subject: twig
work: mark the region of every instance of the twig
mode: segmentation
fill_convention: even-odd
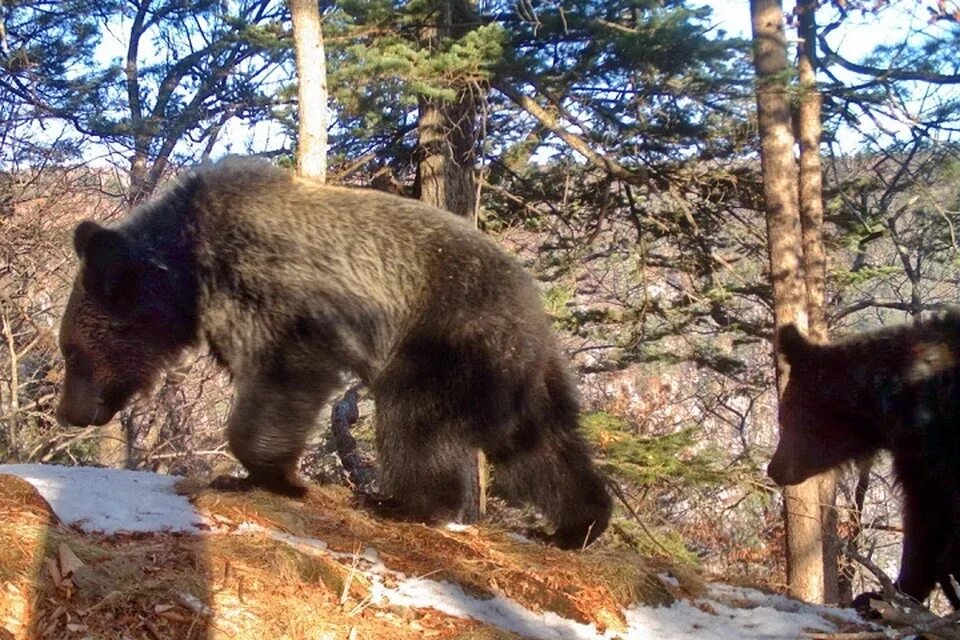
[[[607,483],[615,495],[621,502],[635,520],[644,533],[654,544],[658,548],[665,553],[667,557],[673,557],[674,554],[669,551],[649,530],[643,522],[639,515],[628,501],[622,490],[616,482],[609,478]]]
[[[50,393],[38,398],[18,407],[16,412],[12,411],[4,415],[0,416],[0,421],[5,421],[13,419],[18,414],[24,414],[31,411],[41,405],[54,398],[56,394]]]
[[[31,455],[31,458],[38,453],[40,453],[40,462],[47,462],[55,455],[60,452],[71,447],[76,442],[96,436],[101,428],[97,426],[89,426],[72,435],[63,442],[44,451],[45,447],[52,443],[45,443],[39,450],[35,450]]]
[[[157,460],[176,458],[188,455],[193,456],[217,456],[232,457],[225,449],[225,445],[215,449],[205,450],[187,451],[169,453],[151,454],[147,456],[146,462]]]
[[[8,444],[13,459],[19,459],[19,449],[17,429],[17,416],[20,412],[19,399],[19,361],[15,341],[10,322],[5,312],[2,317],[2,325],[3,333],[6,338],[10,361],[10,417],[8,421]]]
[[[351,585],[359,565],[360,555],[360,545],[358,544],[355,548],[351,560],[350,570],[343,583],[343,587],[340,594],[339,603],[342,607],[344,605],[349,597]]]
[[[844,555],[860,564],[871,572],[878,580],[883,590],[885,596],[893,598],[897,596],[898,592],[889,576],[872,561],[856,552],[848,545],[844,545],[843,551]]]

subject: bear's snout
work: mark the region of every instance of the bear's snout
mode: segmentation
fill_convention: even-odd
[[[779,486],[784,486],[797,484],[803,480],[799,475],[797,471],[797,465],[794,460],[785,456],[775,454],[768,466],[767,471],[768,476]]]
[[[90,425],[101,426],[109,422],[113,415],[105,406],[95,398],[79,402],[72,400],[64,396],[61,400],[56,411],[56,419],[61,426],[85,427]]]

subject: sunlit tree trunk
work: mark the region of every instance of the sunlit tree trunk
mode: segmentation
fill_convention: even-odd
[[[808,334],[813,340],[824,342],[829,338],[825,312],[825,255],[822,230],[823,221],[822,172],[820,157],[820,146],[822,134],[821,99],[816,78],[816,13],[817,0],[802,0],[797,7],[799,26],[798,63],[799,96],[797,117],[800,148],[799,195],[808,324]],[[828,472],[819,477],[819,489],[822,523],[824,574],[824,598],[827,603],[838,603],[840,599],[838,565],[838,550],[836,496],[836,473]]]
[[[803,273],[803,246],[800,220],[797,165],[794,155],[794,141],[788,75],[788,64],[783,12],[780,0],[751,0],[761,157],[775,320],[777,327],[793,322],[807,330],[806,294]],[[785,517],[786,522],[788,587],[791,594],[811,602],[824,602],[823,550],[819,490],[819,480],[814,478],[798,486],[784,489]],[[782,392],[788,375],[783,362],[777,360],[777,388]]]
[[[475,197],[473,135],[475,111],[470,95],[464,92],[456,104],[448,105],[435,98],[421,98],[418,125],[419,142],[422,154],[419,166],[420,200],[448,210],[458,215],[472,218],[475,214],[476,204]]]
[[[297,174],[325,182],[327,167],[327,133],[329,118],[325,54],[318,0],[290,0],[289,4],[292,18],[298,80],[298,108],[299,124],[296,157]]]

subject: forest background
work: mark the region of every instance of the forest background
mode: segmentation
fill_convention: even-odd
[[[776,295],[771,283],[755,77],[748,19],[771,2],[691,2],[664,0],[493,1],[439,0],[288,3],[266,0],[5,0],[0,9],[0,460],[111,465],[201,476],[232,469],[221,428],[230,405],[229,385],[204,352],[193,355],[161,382],[157,393],[104,429],[64,430],[52,416],[63,366],[56,345],[56,327],[76,266],[69,233],[82,218],[117,219],[184,167],[228,153],[256,153],[292,168],[306,141],[298,111],[319,116],[323,161],[318,171],[331,183],[371,187],[429,201],[474,220],[534,273],[578,375],[586,409],[583,424],[618,495],[618,515],[603,543],[678,558],[713,574],[784,590],[788,583],[782,494],[763,473],[777,436],[775,376],[771,351]],[[921,318],[958,301],[960,253],[956,239],[960,57],[955,3],[930,0],[833,0],[786,7],[787,52],[814,60],[817,80],[812,91],[793,64],[777,75],[795,107],[814,91],[822,98],[821,143],[826,328],[834,336]],[[841,553],[850,550],[895,575],[900,543],[899,504],[886,461],[839,476],[834,525],[841,567],[825,597],[839,602],[873,586],[874,577]],[[373,407],[361,388],[356,448],[323,425],[303,470],[317,481],[366,484],[376,477],[370,430]],[[319,10],[324,55],[296,61],[292,12],[305,4]],[[298,93],[298,73],[324,76],[330,93],[308,111]],[[491,500],[487,519],[526,519]]]

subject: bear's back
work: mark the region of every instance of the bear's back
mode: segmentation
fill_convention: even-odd
[[[365,344],[364,355],[350,360],[369,360],[390,351],[395,341],[417,323],[428,323],[435,328],[480,326],[483,334],[508,332],[525,334],[549,324],[532,280],[516,260],[461,218],[426,204],[375,191],[321,185],[255,160],[230,158],[192,172],[142,207],[123,223],[128,233],[148,242],[167,242],[181,232],[193,240],[201,293],[200,305],[209,340],[225,345],[238,333],[262,338],[245,340],[252,344],[306,319],[311,327],[335,327],[325,341]]]
[[[318,286],[348,291],[391,304],[407,304],[412,294],[422,295],[427,287],[445,289],[446,297],[475,293],[476,288],[489,289],[495,281],[499,288],[531,289],[530,279],[518,262],[463,219],[427,204],[373,190],[322,185],[300,178],[260,160],[231,156],[214,164],[200,167],[172,184],[121,222],[119,228],[146,246],[168,243],[187,233],[198,241],[197,260],[208,270],[227,269],[239,276],[259,277],[268,272],[278,284],[306,293]]]

